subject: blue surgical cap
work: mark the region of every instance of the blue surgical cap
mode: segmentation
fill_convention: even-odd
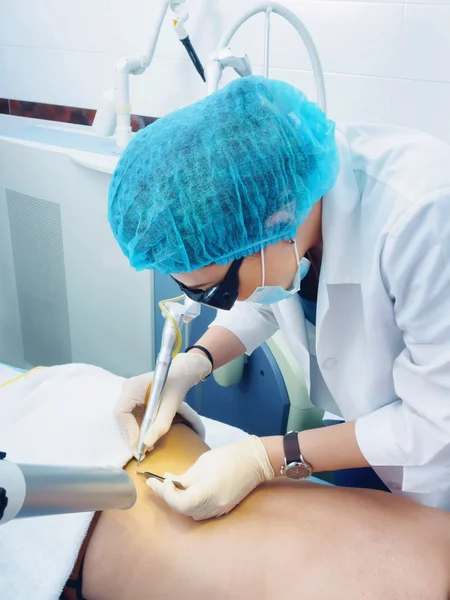
[[[284,82],[251,76],[236,80],[204,99],[164,117],[137,133],[125,150],[112,177],[109,194],[109,222],[116,239],[135,270],[152,269],[164,274],[188,272],[216,263],[221,265],[252,254],[271,244],[295,237],[297,228],[307,217],[313,205],[334,185],[339,167],[334,125],[315,103],[309,101],[302,92]]]

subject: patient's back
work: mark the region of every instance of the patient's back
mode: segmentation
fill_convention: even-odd
[[[135,474],[136,464],[134,460],[127,468],[138,488],[138,502],[130,511],[108,511],[102,515],[89,545],[84,568],[84,594],[87,600],[146,600],[150,599],[217,600],[288,599],[323,600],[446,600],[449,588],[450,554],[450,516],[440,511],[425,508],[383,492],[334,488],[305,482],[298,484],[279,479],[257,490],[230,514],[220,519],[199,523],[173,512],[147,488],[143,479]],[[194,433],[183,425],[176,425],[146,460],[141,468],[157,472],[184,472],[207,448]]]

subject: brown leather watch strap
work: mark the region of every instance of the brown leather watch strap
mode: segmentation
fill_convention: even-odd
[[[284,452],[286,461],[286,465],[295,462],[301,462],[301,454],[299,445],[298,440],[298,432],[290,432],[283,437]]]

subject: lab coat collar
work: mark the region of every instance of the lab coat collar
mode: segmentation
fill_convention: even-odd
[[[287,333],[286,338],[291,348],[293,354],[303,373],[306,386],[309,394],[310,390],[310,360],[309,353],[310,349],[307,335],[306,322],[302,305],[297,294],[291,297],[273,305],[272,306],[273,313],[278,323],[280,330]],[[292,331],[292,335],[288,334]]]
[[[324,196],[322,208],[322,224],[323,252],[318,294],[316,324],[316,351],[319,345],[322,324],[329,307],[328,286],[336,284],[349,284],[360,283],[361,278],[359,236],[360,192],[352,166],[350,150],[345,137],[338,131],[336,136],[340,157],[340,171],[334,188]],[[296,332],[290,341],[293,352],[304,374],[308,389],[310,388],[310,362],[308,350],[312,352],[308,340],[305,319],[302,307],[296,296],[273,305],[273,311],[281,330]]]
[[[361,283],[360,244],[360,208],[361,194],[352,164],[350,148],[344,136],[337,130],[336,137],[340,159],[340,171],[334,187],[322,199],[322,226],[323,252],[320,279],[326,284]]]
[[[361,283],[360,222],[360,212],[361,194],[352,165],[350,148],[344,136],[337,130],[336,135],[340,158],[340,170],[335,186],[324,197],[322,201],[322,228],[323,250],[321,269],[319,280],[316,321],[316,350],[319,355],[319,345],[322,339],[322,326],[329,307],[328,285]]]

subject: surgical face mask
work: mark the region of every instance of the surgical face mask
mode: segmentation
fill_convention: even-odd
[[[298,267],[291,287],[287,290],[280,286],[265,286],[265,271],[264,250],[261,251],[262,271],[262,283],[261,287],[256,288],[249,298],[246,299],[245,302],[250,302],[264,305],[277,303],[283,300],[291,297],[299,291],[301,286],[301,280],[307,275],[310,265],[310,261],[305,258],[299,259],[298,251],[296,242],[294,241],[294,248]]]

